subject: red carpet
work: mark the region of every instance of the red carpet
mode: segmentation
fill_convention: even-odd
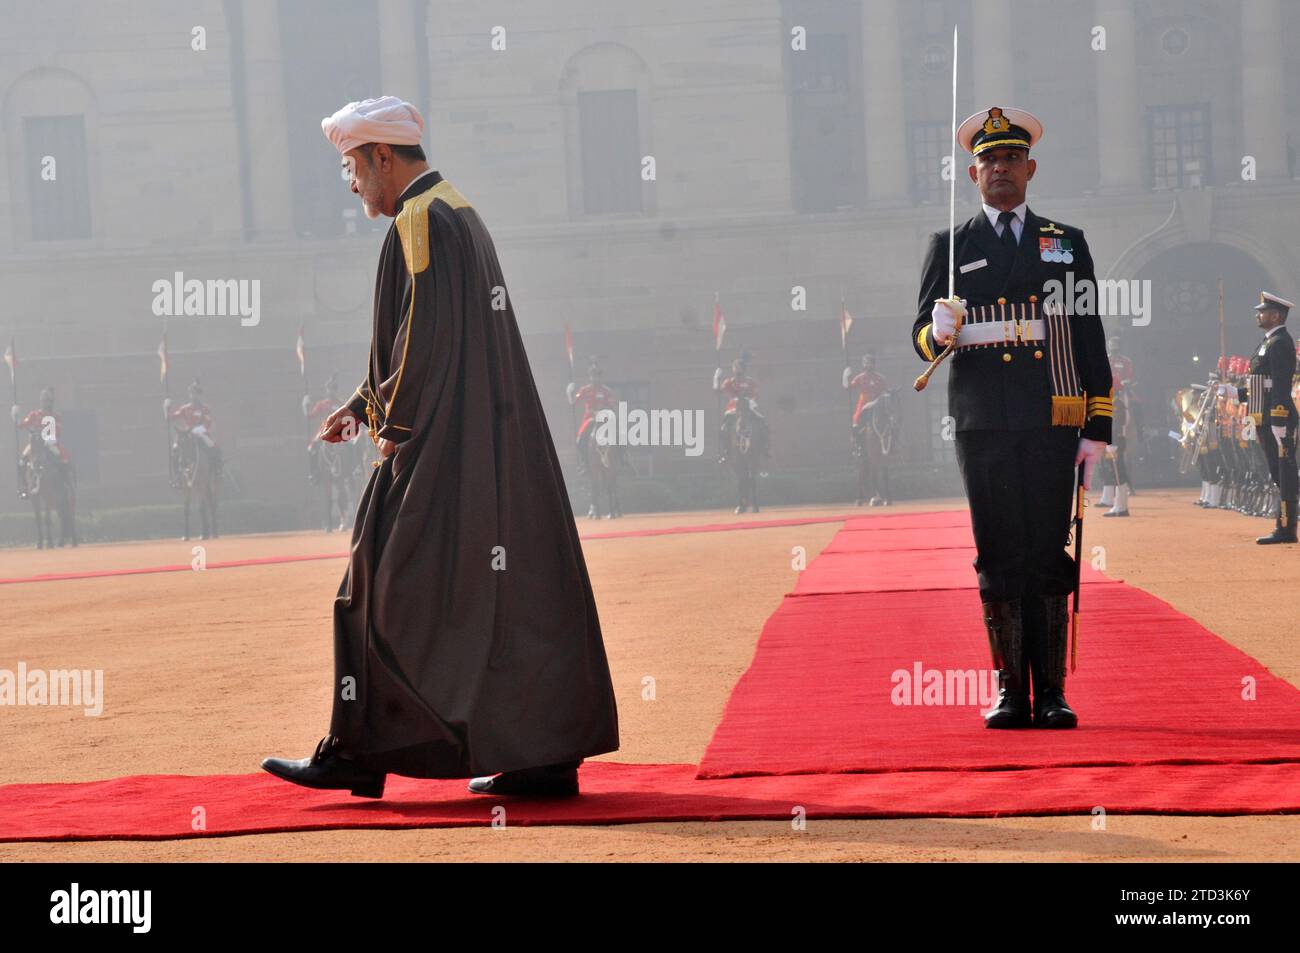
[[[1080,716],[1080,728],[1064,732],[988,732],[959,672],[987,675],[990,665],[970,551],[954,547],[969,530],[944,525],[935,513],[935,527],[921,529],[916,519],[854,520],[803,573],[793,594],[766,623],[751,666],[735,688],[700,766],[701,778],[772,774],[1172,764],[1235,764],[1300,761],[1300,691],[1172,607],[1145,592],[1087,570],[1078,671],[1068,679],[1068,698]],[[954,671],[951,697],[923,695],[925,670]],[[919,535],[930,535],[938,549],[883,550],[872,546],[876,538],[894,538],[920,546]],[[911,704],[894,690],[899,681],[918,690]],[[1243,678],[1255,681],[1255,699],[1243,700]]]
[[[790,821],[797,807],[810,819],[1089,814],[1098,805],[1110,813],[1225,815],[1255,813],[1262,797],[1274,798],[1276,811],[1300,812],[1300,764],[1261,765],[1246,773],[1234,766],[1046,769],[1034,771],[971,772],[954,785],[952,771],[762,777],[700,781],[691,765],[636,765],[594,761],[582,769],[584,796],[560,801],[509,800],[468,795],[462,782],[390,778],[383,801],[357,799],[340,792],[316,792],[288,785],[264,774],[223,776],[143,776],[80,784],[45,784],[0,786],[0,842],[31,840],[169,839],[347,828],[429,828],[491,825],[495,808],[504,808],[504,824],[517,826],[736,820]],[[206,831],[190,827],[195,806],[203,807]]]
[[[261,773],[220,776],[142,776],[73,784],[25,784],[0,787],[0,840],[163,839],[341,828],[415,828],[489,825],[501,806],[508,825],[560,825],[760,819],[787,820],[801,807],[809,818],[850,818],[1088,814],[1098,805],[1113,813],[1217,815],[1300,812],[1300,692],[1159,599],[1096,573],[1088,574],[1079,670],[1067,684],[1082,727],[1065,732],[983,730],[978,704],[924,704],[895,704],[896,673],[925,669],[983,672],[988,666],[965,511],[851,518],[763,628],[753,663],[737,684],[700,766],[592,762],[583,767],[583,797],[559,801],[521,801],[474,797],[459,782],[391,778],[381,802],[298,788]],[[206,830],[190,827],[195,806],[203,807]],[[1253,680],[1255,700],[1242,699],[1243,680]],[[716,525],[716,530],[756,527],[756,523]],[[649,532],[705,531],[692,527]]]

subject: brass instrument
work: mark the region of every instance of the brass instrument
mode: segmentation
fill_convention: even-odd
[[[1178,392],[1174,400],[1181,417],[1181,434],[1176,435],[1171,432],[1170,436],[1176,440],[1180,448],[1178,465],[1180,474],[1185,474],[1195,465],[1206,444],[1215,416],[1217,384],[1212,381],[1210,385],[1197,385]],[[1198,399],[1197,391],[1202,392]]]

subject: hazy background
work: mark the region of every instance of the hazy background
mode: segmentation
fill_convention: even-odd
[[[55,386],[84,516],[135,535],[179,531],[167,468],[153,283],[161,278],[260,280],[260,323],[246,328],[236,316],[176,317],[167,322],[173,399],[200,377],[230,473],[222,508],[226,531],[311,526],[317,510],[307,483],[302,396],[337,371],[345,396],[364,376],[376,255],[389,220],[366,220],[318,123],[346,101],[393,93],[424,112],[429,161],[477,207],[494,237],[574,498],[586,492],[574,471],[563,326],[572,326],[578,379],[595,353],[613,390],[635,407],[705,409],[709,451],[694,458],[675,448],[632,451],[637,475],[625,480],[625,510],[721,505],[732,502],[731,477],[716,464],[714,369],[748,348],[772,434],[773,460],[759,494],[765,502],[853,501],[839,322],[841,300],[854,317],[848,359],[873,348],[891,385],[902,388],[907,425],[898,485],[915,496],[959,493],[951,443],[942,439],[946,370],[919,396],[909,386],[921,367],[909,344],[925,238],[948,223],[941,159],[948,151],[952,25],[961,28],[959,114],[1009,104],[1034,111],[1046,125],[1029,202],[1036,213],[1085,228],[1100,275],[1153,281],[1152,323],[1108,322],[1134,363],[1150,439],[1138,481],[1179,480],[1168,459],[1166,405],[1174,389],[1203,379],[1219,354],[1217,277],[1226,283],[1229,353],[1247,353],[1259,337],[1249,310],[1264,287],[1296,301],[1300,68],[1287,38],[1300,36],[1300,4],[1269,0],[871,0],[526,0],[236,0],[0,2],[0,338],[18,352],[18,403],[26,413],[46,385]],[[13,429],[0,426],[0,539],[30,537],[30,508],[15,495]],[[716,294],[729,326],[720,360],[710,333]],[[958,220],[979,209],[961,162]],[[307,347],[305,383],[294,350],[300,327]],[[806,288],[807,310],[791,310],[792,286]],[[790,49],[795,27],[806,30],[807,50]],[[644,156],[655,158],[655,180],[642,180]],[[58,176],[41,175],[52,155]]]

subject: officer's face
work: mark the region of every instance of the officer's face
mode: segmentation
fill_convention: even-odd
[[[1036,169],[1036,162],[1029,157],[1027,149],[1005,147],[987,150],[978,156],[968,170],[971,181],[977,184],[984,202],[1005,211],[1012,209],[1024,202],[1028,183],[1032,178]]]
[[[1261,310],[1256,312],[1258,326],[1264,330],[1270,330],[1283,322],[1284,318],[1284,312],[1272,308]]]

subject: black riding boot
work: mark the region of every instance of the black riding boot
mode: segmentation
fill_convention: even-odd
[[[1049,595],[1038,597],[1026,597],[1027,604],[1031,599],[1037,602],[1035,623],[1026,626],[1028,650],[1033,680],[1033,714],[1035,727],[1065,729],[1077,727],[1077,714],[1068,706],[1063,692],[1070,628],[1067,595]]]
[[[999,602],[987,602],[983,604],[983,613],[994,665],[998,669],[999,693],[997,705],[984,715],[986,727],[998,729],[1030,727],[1031,722],[1024,638],[1020,600]]]

